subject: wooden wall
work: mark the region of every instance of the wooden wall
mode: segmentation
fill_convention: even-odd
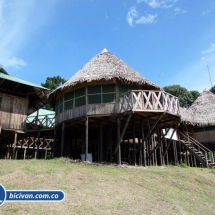
[[[201,143],[214,143],[215,145],[215,130],[211,131],[208,131],[196,132],[193,134],[193,138],[200,142]]]
[[[12,96],[6,94],[0,93],[0,126],[5,129],[11,129],[20,130],[24,130],[25,128],[25,121],[27,116],[28,104],[28,100],[27,98],[23,98]]]
[[[101,104],[91,104],[85,105],[68,110],[65,111],[56,116],[56,125],[57,125],[62,122],[70,119],[74,119],[79,117],[93,115],[112,114],[117,113],[119,112],[118,107],[118,103],[105,103]]]

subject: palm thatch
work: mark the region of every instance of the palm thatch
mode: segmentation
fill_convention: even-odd
[[[200,95],[194,102],[190,107],[188,110],[181,109],[181,118],[183,122],[195,125],[202,126],[208,126],[215,125],[215,94],[214,94],[208,90],[204,90]]]
[[[146,88],[155,89],[159,89],[160,91],[160,87],[147,80],[121,60],[111,53],[104,49],[104,50],[93,58],[82,68],[73,76],[66,82],[55,90],[49,95],[49,99],[52,99],[57,93],[71,88],[81,83],[88,83],[98,81],[103,81],[105,82],[110,81],[117,82],[115,81],[120,81],[124,83],[140,85],[144,85]]]

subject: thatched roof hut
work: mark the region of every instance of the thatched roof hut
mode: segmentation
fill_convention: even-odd
[[[127,84],[140,85],[144,87],[144,89],[161,90],[161,88],[146,79],[120,59],[105,49],[94,57],[82,68],[73,76],[69,80],[52,92],[49,96],[49,101],[53,100],[56,96],[74,88],[83,86],[91,83],[95,84],[101,82],[105,83],[116,82],[126,83]]]
[[[194,102],[190,107],[188,110],[181,108],[181,110],[180,110],[182,122],[184,122],[188,124],[191,124],[199,126],[210,126],[215,125],[215,94],[214,94],[208,90],[205,89],[200,95]]]

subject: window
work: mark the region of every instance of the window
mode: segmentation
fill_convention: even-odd
[[[81,106],[86,104],[86,88],[85,87],[75,90],[75,102],[74,106],[77,107]]]
[[[55,111],[56,115],[57,115],[63,111],[63,96],[62,96],[56,101],[55,106]]]
[[[113,84],[109,84],[111,85],[102,85],[102,93],[104,93],[115,92],[116,90],[115,89],[115,85]]]

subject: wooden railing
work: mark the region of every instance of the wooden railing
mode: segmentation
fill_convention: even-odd
[[[119,112],[123,112],[131,110],[134,111],[157,111],[155,112],[162,111],[167,111],[174,114],[180,114],[179,109],[179,102],[178,98],[174,96],[163,91],[159,91],[139,90],[133,90],[119,95]]]
[[[47,129],[54,128],[55,126],[55,114],[50,114],[46,115],[42,115],[34,116],[27,117],[26,122],[26,130],[32,130],[36,129],[34,130],[41,129]]]

